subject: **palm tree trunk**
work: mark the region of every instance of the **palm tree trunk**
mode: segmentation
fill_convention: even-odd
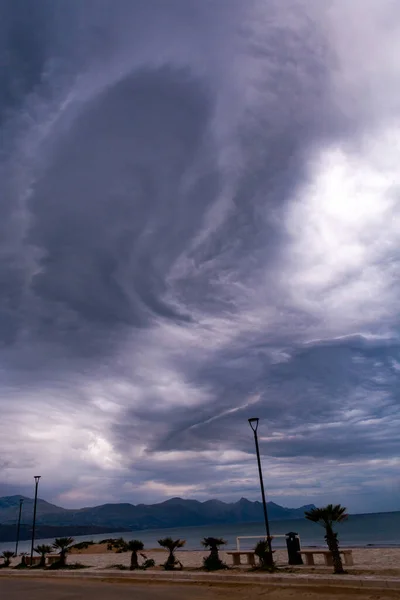
[[[212,547],[210,550],[210,556],[216,561],[220,560],[219,559],[219,552],[218,547]]]
[[[175,551],[171,550],[169,552],[168,561],[167,559],[168,565],[172,568],[174,568],[175,563],[175,559],[174,552]]]
[[[274,567],[273,553],[268,550],[267,550],[265,554],[264,560],[265,562],[265,566],[270,568]]]
[[[45,562],[46,556],[47,555],[43,554],[42,553],[39,566],[42,568],[46,567],[45,566]]]
[[[138,558],[137,553],[136,551],[132,551],[131,555],[130,570],[133,570],[138,569],[139,565],[138,564]]]
[[[334,569],[334,574],[341,574],[345,573],[342,562],[339,550],[339,547],[337,539],[337,534],[332,531],[327,529],[326,536],[325,536],[328,547],[331,553]]]

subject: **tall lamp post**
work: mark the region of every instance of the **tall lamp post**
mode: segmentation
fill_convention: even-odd
[[[18,552],[19,537],[20,533],[21,515],[22,511],[22,507],[24,500],[21,498],[19,502],[20,502],[19,507],[19,512],[17,528],[16,541],[15,555],[17,556]]]
[[[271,539],[268,516],[267,510],[267,506],[264,487],[262,471],[260,455],[258,439],[257,431],[259,423],[259,418],[249,418],[248,421],[253,432],[254,436],[256,451],[258,467],[262,500],[265,525],[267,537],[268,557],[268,562],[271,566],[273,563],[273,559]]]
[[[30,564],[32,567],[33,554],[34,550],[35,532],[36,518],[37,500],[38,486],[41,476],[34,476],[35,482],[35,488],[34,509],[33,515],[32,536],[31,551],[30,560]]]

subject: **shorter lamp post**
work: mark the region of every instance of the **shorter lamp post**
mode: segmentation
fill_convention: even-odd
[[[258,439],[257,431],[259,423],[259,418],[249,418],[248,421],[253,432],[254,436],[256,451],[258,467],[262,500],[265,525],[267,537],[268,557],[268,562],[272,567],[273,563],[273,559],[271,539],[268,516],[267,510],[267,506],[264,487],[262,471],[260,455]]]
[[[41,476],[34,476],[35,482],[35,488],[34,509],[33,515],[32,536],[31,550],[30,561],[30,566],[32,566],[34,548],[35,534],[36,516],[37,502],[38,486]]]
[[[21,498],[19,502],[19,512],[17,528],[16,541],[15,554],[17,557],[18,551],[19,539],[20,533],[21,515],[22,511],[22,507],[24,500]]]

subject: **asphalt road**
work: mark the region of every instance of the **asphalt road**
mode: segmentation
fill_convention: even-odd
[[[11,577],[0,577],[0,600],[181,600],[377,600],[400,600],[400,595],[398,591],[394,592],[377,590],[338,589],[332,590],[317,586],[310,588],[255,586],[240,585],[236,586],[217,586],[205,584],[201,585],[148,584],[128,582],[119,582],[109,583],[100,581],[92,582],[80,580],[73,581],[65,579],[35,579]]]
[[[29,579],[23,580],[14,578],[6,579],[0,578],[0,600],[110,600],[187,600],[204,600],[211,597],[203,590],[197,590],[202,595],[197,595],[192,586],[154,585],[148,585],[124,583],[87,582],[62,580],[58,581],[43,579],[39,580]]]

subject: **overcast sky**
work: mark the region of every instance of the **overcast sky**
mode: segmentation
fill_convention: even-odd
[[[0,494],[33,494],[33,475],[41,474],[40,496],[61,506],[76,507],[113,501],[154,502],[173,496],[204,499],[260,499],[253,442],[247,419],[257,415],[268,499],[287,506],[341,502],[353,512],[400,509],[400,334],[400,62],[400,4],[393,0],[1,0],[0,17]]]

